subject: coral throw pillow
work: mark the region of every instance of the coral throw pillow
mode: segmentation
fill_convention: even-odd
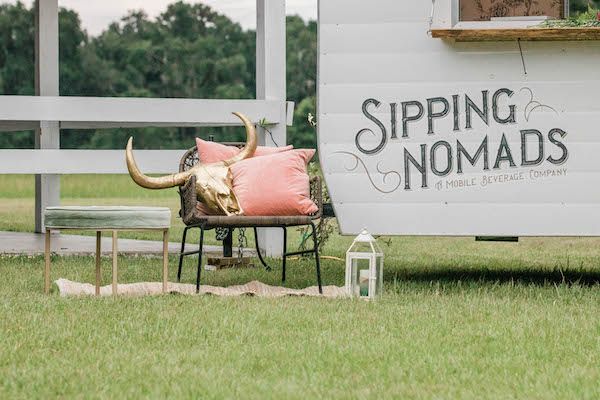
[[[238,199],[244,215],[249,216],[284,216],[311,215],[319,210],[310,197],[310,190],[309,177],[307,173],[307,165],[314,155],[316,150],[299,149],[266,156],[247,159],[234,164],[230,168],[233,175],[233,189]]]
[[[205,164],[218,162],[226,160],[238,154],[242,150],[234,146],[229,146],[214,142],[202,140],[203,139],[196,138],[196,144],[200,161]],[[254,156],[261,156],[283,152],[293,149],[293,146],[279,147],[270,147],[258,146]]]

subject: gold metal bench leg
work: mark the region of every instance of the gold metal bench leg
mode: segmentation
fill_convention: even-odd
[[[116,229],[112,233],[112,294],[117,296],[117,282],[118,278],[117,263],[117,242],[118,238]]]
[[[167,229],[163,231],[163,283],[162,292],[165,293],[168,291],[168,243],[169,233],[168,229]]]
[[[46,229],[45,236],[45,261],[44,284],[44,288],[45,294],[48,294],[50,289],[50,255],[51,237],[51,233],[49,229]]]
[[[101,231],[97,231],[96,234],[96,282],[95,291],[96,297],[100,295],[101,273]]]

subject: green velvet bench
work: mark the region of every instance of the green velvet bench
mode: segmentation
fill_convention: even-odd
[[[168,266],[168,235],[171,219],[171,213],[169,208],[147,207],[96,206],[92,207],[80,206],[71,206],[69,207],[49,207],[45,209],[44,218],[46,232],[45,241],[45,293],[49,293],[50,287],[50,264],[51,230],[91,230],[96,231],[96,275],[95,292],[98,296],[100,292],[101,270],[100,266],[101,246],[101,238],[102,232],[112,232],[112,294],[117,295],[117,260],[118,242],[117,231],[155,231],[163,233],[163,292],[167,292]]]

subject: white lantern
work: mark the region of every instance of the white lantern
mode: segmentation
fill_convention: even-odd
[[[354,240],[346,254],[346,263],[345,284],[346,290],[349,295],[366,299],[374,299],[382,294],[383,286],[383,262],[384,256],[375,238],[364,229]]]

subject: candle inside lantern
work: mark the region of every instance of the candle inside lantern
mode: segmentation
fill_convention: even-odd
[[[360,270],[359,280],[360,296],[363,297],[368,297],[369,295],[369,281],[370,271],[366,269],[364,270]]]

